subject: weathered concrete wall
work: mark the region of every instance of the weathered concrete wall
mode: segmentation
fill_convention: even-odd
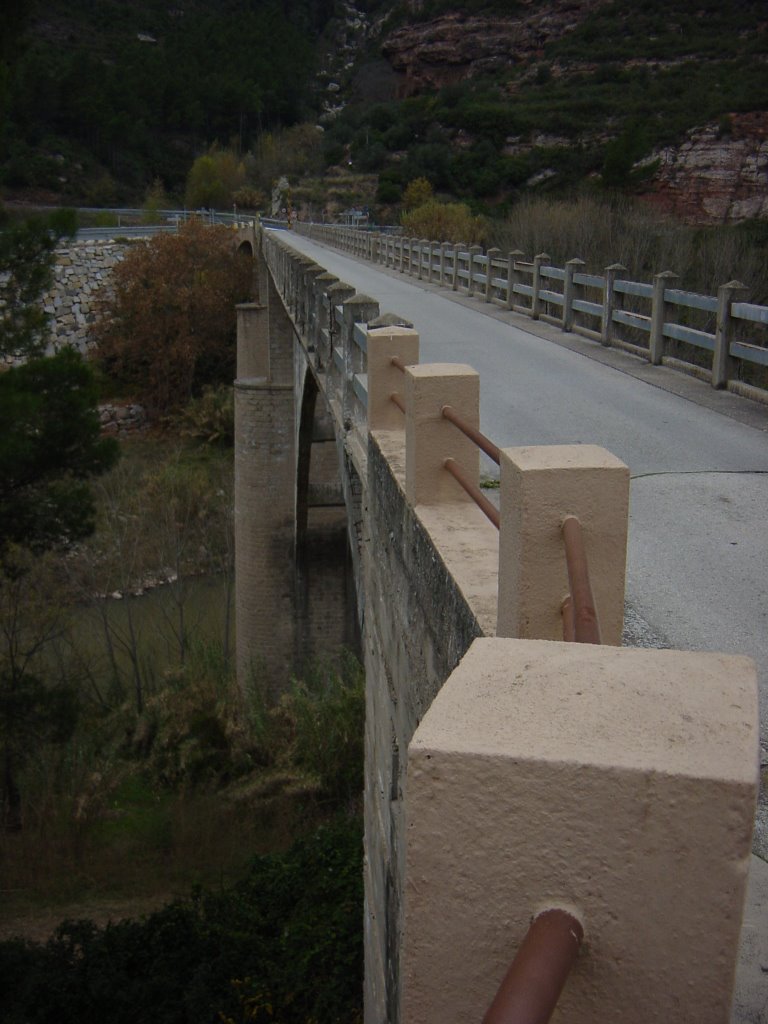
[[[404,784],[408,743],[441,686],[475,638],[483,634],[483,628],[418,515],[406,500],[403,476],[397,477],[397,439],[383,433],[371,436],[368,454],[368,508],[365,524],[365,580],[366,608],[364,636],[367,699],[366,716],[365,864],[366,928],[365,1006],[367,1024],[394,1024],[398,1019],[399,986],[398,970],[405,857]]]
[[[339,461],[344,450],[338,448],[323,394],[317,389],[308,360],[272,280],[259,275],[259,293],[267,303],[241,306],[238,312],[238,377],[235,383],[235,526],[237,664],[239,683],[244,690],[257,683],[271,699],[277,697],[309,660],[338,654],[342,646],[359,649],[359,629],[355,613],[355,585],[348,536],[357,518],[351,478],[341,487]],[[350,515],[344,505],[344,492],[350,492]]]

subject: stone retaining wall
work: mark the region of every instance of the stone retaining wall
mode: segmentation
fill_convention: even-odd
[[[101,428],[101,432],[105,434],[123,434],[139,432],[147,429],[149,425],[147,416],[144,407],[136,403],[126,404],[119,404],[105,403],[98,406]]]
[[[96,317],[96,300],[102,289],[109,288],[112,271],[123,259],[131,243],[108,240],[76,241],[56,250],[53,286],[43,295],[42,302],[49,321],[50,331],[47,352],[50,356],[69,344],[84,354],[90,347],[88,332]]]

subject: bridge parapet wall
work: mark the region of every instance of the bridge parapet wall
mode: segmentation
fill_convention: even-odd
[[[467,1020],[466,991],[478,1019],[531,915],[552,902],[566,904],[587,922],[589,941],[567,1004],[574,1021],[610,1022],[636,1002],[636,1020],[669,1019],[669,1007],[681,1007],[685,1019],[725,1022],[730,999],[757,786],[757,707],[754,668],[742,658],[624,650],[620,645],[628,505],[628,469],[609,453],[588,445],[502,450],[499,532],[445,465],[454,459],[477,484],[477,458],[445,421],[445,405],[454,406],[472,428],[478,421],[476,377],[470,367],[418,364],[418,332],[377,318],[375,304],[306,264],[283,238],[265,234],[261,246],[309,363],[332,411],[339,447],[362,485],[361,587],[364,593],[363,644],[366,668],[366,1023]],[[563,549],[562,526],[570,515],[580,520],[605,647],[591,649],[562,641],[561,605],[574,584]],[[367,249],[394,262],[421,260],[422,273],[469,280],[486,300],[498,285],[482,279],[478,253],[465,266],[447,249],[415,240],[397,243],[368,236]],[[722,756],[709,760],[713,730],[723,737]],[[492,668],[475,649],[492,643]],[[476,918],[476,907],[490,903],[488,922]],[[579,785],[587,779],[598,780],[583,800]],[[639,979],[634,989],[623,984],[626,971]],[[586,714],[572,722],[583,696]],[[712,938],[715,921],[728,921]]]

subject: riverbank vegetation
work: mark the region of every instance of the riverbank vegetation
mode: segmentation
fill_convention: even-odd
[[[306,1021],[326,1007],[317,1020],[354,1021],[360,1005],[361,882],[359,825],[364,698],[362,669],[351,655],[308,666],[275,706],[267,706],[258,674],[243,693],[234,677],[231,638],[231,449],[161,436],[127,441],[120,463],[96,485],[97,529],[93,537],[62,556],[51,554],[31,564],[13,611],[0,607],[5,642],[11,620],[20,623],[17,644],[30,651],[30,666],[49,692],[60,696],[50,728],[2,733],[25,744],[18,781],[24,812],[20,827],[0,834],[0,871],[3,893],[0,933],[21,932],[41,907],[83,905],[86,916],[100,916],[100,905],[118,899],[130,918],[130,898],[161,907],[148,917],[100,928],[91,922],[65,923],[47,946],[0,942],[0,976],[22,978],[0,1002],[4,1020],[65,1020],[136,1020],[136,1006],[149,1006],[161,988],[169,994],[150,1014],[157,1021],[210,1021],[221,1011],[234,1021],[261,1019],[268,1003],[280,1008],[285,1021]],[[44,973],[60,987],[52,1004],[33,996]],[[110,1006],[115,984],[133,995]],[[149,976],[142,951],[156,950]],[[318,987],[312,980],[314,968],[329,984]],[[324,864],[335,876],[323,880]]]
[[[154,427],[123,442],[115,465],[116,441],[98,440],[95,381],[89,369],[78,390],[94,458],[64,464],[62,485],[75,485],[74,510],[88,476],[93,478],[80,517],[61,515],[49,500],[46,529],[17,537],[5,493],[19,475],[3,477],[0,600],[0,736],[2,811],[0,834],[0,935],[26,935],[44,908],[52,931],[56,908],[66,906],[70,920],[44,945],[23,938],[0,943],[0,1014],[8,1022],[54,1021],[253,1021],[274,1014],[284,1021],[358,1021],[360,1012],[362,917],[360,809],[364,696],[362,669],[350,654],[305,667],[296,679],[283,681],[283,698],[269,705],[257,670],[241,687],[234,676],[232,639],[233,487],[231,374],[235,323],[189,313],[208,309],[204,292],[225,292],[211,263],[222,234],[206,230],[204,253],[194,227],[176,240],[193,266],[174,295],[155,307],[146,292],[167,287],[152,258],[167,245],[162,239],[143,247],[139,291],[153,313],[139,316],[127,301],[110,324],[124,340],[133,338],[133,325],[150,325],[189,357],[184,369],[167,375],[166,399],[152,403]],[[130,371],[101,351],[100,381],[113,393],[141,393],[143,356]],[[187,343],[210,319],[224,356]],[[31,465],[26,448],[5,437],[1,457]],[[60,412],[59,395],[29,406],[29,417]],[[38,370],[33,359],[0,377],[4,385]],[[95,924],[117,900],[120,920],[105,927]],[[65,439],[70,416],[65,408],[53,440]],[[52,482],[57,483],[58,451],[49,438]],[[39,435],[16,415],[22,441]]]

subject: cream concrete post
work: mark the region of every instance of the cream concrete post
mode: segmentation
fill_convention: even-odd
[[[300,304],[299,315],[297,319],[297,325],[307,344],[311,343],[311,337],[313,329],[314,305],[314,279],[324,273],[324,269],[312,260],[304,264],[303,271],[300,277]]]
[[[443,242],[440,246],[440,263],[439,282],[441,287],[445,286],[446,276],[446,260],[447,254],[452,248],[451,243]]]
[[[365,356],[363,351],[354,339],[355,324],[365,324],[379,316],[379,306],[377,302],[366,295],[356,294],[344,302],[343,311],[344,318],[343,345],[345,370],[343,386],[343,420],[345,427],[354,420],[354,411],[357,407],[354,392],[354,376],[365,371]]]
[[[338,278],[326,271],[315,278],[314,283],[314,336],[312,340],[317,356],[317,363],[318,369],[326,368],[330,362],[331,352],[328,311],[325,305],[327,290],[332,284],[338,283]]]
[[[268,337],[269,321],[267,306],[256,303],[244,303],[236,306],[237,324],[237,377],[242,378],[269,378],[269,341]]]
[[[534,915],[556,905],[574,913],[584,924],[585,940],[552,1019],[570,1024],[729,1024],[757,789],[758,717],[755,667],[749,659],[724,655],[489,638],[477,638],[432,702],[409,745],[406,791],[407,842],[399,1024],[460,1024],[481,1020]]]
[[[513,309],[515,304],[515,296],[514,287],[517,280],[517,275],[515,265],[518,259],[524,256],[523,250],[514,250],[509,252],[508,257],[507,280],[507,294],[506,309]]]
[[[500,248],[492,248],[487,250],[487,267],[485,293],[485,301],[489,303],[493,301],[493,286],[494,270],[492,264],[493,260],[498,259],[501,253]]]
[[[341,305],[355,294],[355,289],[343,282],[338,282],[325,290],[329,301],[328,318],[329,344],[329,357],[327,367],[327,376],[329,384],[329,390],[328,399],[335,397],[340,401],[342,400],[343,382],[342,378],[344,362],[342,334],[342,326],[336,318],[336,308]]]
[[[623,462],[601,447],[590,445],[554,445],[502,449],[500,471],[501,490],[500,501],[499,576],[497,636],[554,640],[563,639],[561,604],[568,591],[568,579],[561,527],[564,516],[576,516],[581,524],[603,644],[620,645],[622,635],[629,498],[629,470]]]
[[[469,248],[468,274],[467,291],[468,296],[473,296],[475,288],[475,257],[482,254],[482,246],[477,245]]]
[[[410,239],[411,243],[409,253],[409,276],[413,276],[418,270],[418,264],[416,261],[418,253],[418,259],[420,259],[420,246],[419,239],[415,238]]]
[[[398,240],[399,242],[399,272],[404,274],[404,258],[405,240],[404,236],[400,235]]]
[[[435,363],[408,367],[405,377],[406,430],[406,496],[411,505],[466,501],[472,501],[444,466],[445,459],[453,458],[475,486],[479,481],[479,449],[442,415],[443,405],[451,405],[472,427],[479,428],[479,374],[469,365]]]
[[[549,255],[545,253],[541,253],[534,256],[533,266],[531,312],[531,319],[538,320],[541,310],[541,302],[540,298],[541,284],[541,267],[549,263],[550,259]]]
[[[574,258],[566,262],[563,290],[564,297],[563,306],[563,318],[562,329],[565,331],[571,331],[573,326],[574,312],[573,306],[576,290],[574,278],[576,273],[580,271],[585,265],[584,261],[579,258]]]
[[[603,309],[601,328],[601,345],[610,346],[613,339],[614,330],[613,313],[617,305],[617,301],[614,286],[617,274],[627,269],[619,263],[615,263],[605,268],[604,276],[604,286]]]
[[[711,384],[713,388],[722,388],[727,387],[728,380],[734,376],[735,363],[730,354],[730,345],[733,338],[733,320],[731,316],[731,303],[735,301],[744,301],[748,291],[747,287],[736,279],[718,288],[718,298],[715,345],[713,356]]]
[[[651,314],[651,326],[649,342],[649,361],[654,365],[659,365],[663,362],[664,348],[664,325],[670,305],[665,299],[666,288],[679,278],[673,271],[665,271],[654,275],[653,281],[652,305]]]
[[[456,243],[453,248],[453,256],[452,285],[452,291],[458,291],[460,280],[459,274],[460,264],[460,256],[464,243]]]
[[[439,252],[439,247],[440,243],[436,241],[430,241],[428,244],[428,269],[427,278],[428,282],[432,282],[434,277],[434,256],[436,248]]]
[[[425,252],[429,252],[431,242],[427,239],[422,239],[418,241],[418,265],[417,276],[419,280],[422,280],[424,275],[424,256]]]
[[[399,326],[369,328],[367,342],[368,424],[370,430],[405,430],[405,416],[390,398],[393,393],[399,394],[404,401],[405,390],[405,380],[403,372],[391,364],[392,357],[398,357],[406,365],[419,364],[419,334],[415,330]]]

